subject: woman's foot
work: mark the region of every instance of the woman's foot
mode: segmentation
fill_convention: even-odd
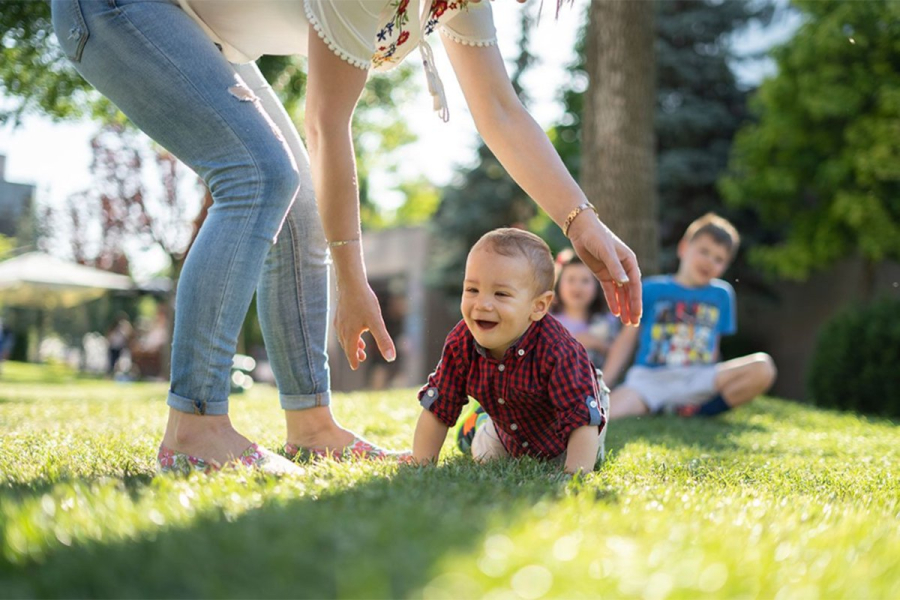
[[[346,456],[367,459],[383,459],[398,456],[403,453],[393,452],[377,447],[337,424],[328,406],[324,406],[304,410],[292,411],[285,411],[287,426],[287,440],[283,450],[290,459],[302,459],[331,457],[337,461]]]
[[[224,467],[245,467],[270,475],[303,475],[305,471],[287,460],[254,443],[243,452],[234,460],[224,465]],[[175,473],[185,475],[195,472],[209,473],[220,470],[223,465],[207,461],[160,446],[157,459],[159,473]]]
[[[220,466],[239,458],[253,445],[251,441],[236,431],[227,415],[214,416],[189,414],[170,408],[168,421],[161,447],[173,453],[186,455],[209,464]]]

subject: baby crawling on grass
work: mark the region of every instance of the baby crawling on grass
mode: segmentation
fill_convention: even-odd
[[[554,294],[554,265],[549,246],[537,236],[522,230],[506,228],[488,232],[472,247],[467,259],[461,305],[463,319],[447,336],[439,364],[417,396],[423,408],[414,435],[413,460],[419,463],[436,462],[448,430],[456,423],[470,396],[481,405],[464,425],[462,433],[470,435],[472,456],[478,461],[524,456],[562,463],[567,473],[590,472],[602,456],[608,407],[608,391],[598,378],[586,351],[548,311]]]

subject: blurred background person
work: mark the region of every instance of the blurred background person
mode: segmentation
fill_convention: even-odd
[[[607,353],[621,326],[619,319],[609,312],[601,294],[599,284],[591,271],[571,249],[565,249],[557,257],[557,278],[554,302],[551,312],[587,350],[590,358],[596,368],[602,369]]]

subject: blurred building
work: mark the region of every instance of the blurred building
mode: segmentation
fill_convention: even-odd
[[[394,363],[386,363],[380,356],[371,337],[366,337],[368,358],[357,371],[352,372],[331,326],[328,344],[333,389],[340,391],[421,386],[440,358],[445,336],[460,319],[458,304],[448,301],[440,292],[428,289],[425,284],[429,253],[428,232],[425,227],[410,227],[363,233],[363,242],[368,278],[373,291],[378,296],[386,326],[396,345],[398,357]],[[332,289],[332,303],[337,293]]]
[[[22,237],[23,229],[30,226],[36,187],[32,185],[10,182],[5,180],[5,167],[6,157],[0,154],[0,235],[12,237]]]

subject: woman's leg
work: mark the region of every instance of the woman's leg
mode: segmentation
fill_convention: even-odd
[[[268,254],[257,292],[257,308],[268,354],[278,386],[282,406],[286,412],[287,443],[298,447],[342,449],[352,443],[356,436],[336,424],[330,409],[330,375],[326,350],[329,302],[328,251],[316,204],[308,155],[294,124],[255,64],[237,65],[236,70],[281,133],[297,164],[300,180],[297,196],[288,213],[276,243]]]
[[[54,25],[62,46],[84,77],[113,102],[144,131],[198,173],[209,186],[214,202],[186,260],[178,286],[172,357],[172,380],[168,403],[172,408],[164,441],[171,449],[222,462],[244,450],[250,443],[233,429],[227,417],[230,369],[239,331],[266,259],[298,188],[299,176],[291,152],[259,102],[247,97],[240,77],[194,21],[169,0],[110,0],[106,2],[80,2],[76,0],[53,0]]]

